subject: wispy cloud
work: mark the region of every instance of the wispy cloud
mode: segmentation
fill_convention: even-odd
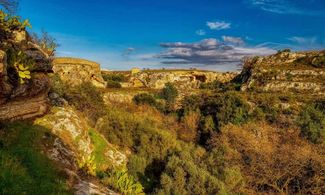
[[[218,66],[222,65],[223,66],[227,65],[232,66],[240,64],[242,58],[246,56],[263,55],[268,55],[276,52],[275,50],[265,47],[247,47],[230,45],[224,42],[219,41],[216,39],[210,38],[212,39],[204,39],[199,42],[191,43],[176,42],[172,43],[161,43],[161,47],[167,48],[156,57],[163,59],[162,63],[165,64],[193,65]]]
[[[212,30],[222,30],[231,28],[231,23],[230,23],[223,21],[208,21],[207,23],[206,21],[206,25]]]
[[[237,45],[244,45],[245,42],[244,41],[241,37],[223,36],[222,37],[223,41],[229,43]]]
[[[249,4],[262,10],[278,14],[290,14],[311,15],[324,15],[324,13],[321,9],[319,10],[318,11],[316,6],[307,6],[310,5],[315,5],[319,4],[317,2],[321,3],[322,0],[302,0],[304,1],[298,0],[246,0]]]
[[[294,36],[287,39],[295,43],[302,45],[314,45],[316,43],[317,39],[316,37],[304,37]]]
[[[200,36],[206,35],[206,31],[202,29],[200,29],[195,32],[195,33]]]
[[[124,56],[128,56],[135,51],[135,48],[131,47],[127,47],[129,48],[125,49],[122,55]]]

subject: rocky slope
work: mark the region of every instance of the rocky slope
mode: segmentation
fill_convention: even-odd
[[[284,92],[282,91],[301,93],[307,93],[311,95],[318,95],[325,96],[325,51],[315,52],[295,52],[283,51],[271,56],[263,57],[256,57],[247,59],[244,65],[243,71],[239,77],[242,79],[243,84],[241,90],[245,91],[250,90],[256,90],[266,92]]]

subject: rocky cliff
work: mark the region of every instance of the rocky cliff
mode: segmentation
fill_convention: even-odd
[[[325,51],[315,52],[317,51],[307,52],[297,52],[283,51],[270,56],[262,57],[256,57],[247,59],[244,65],[242,73],[239,76],[243,83],[241,91],[254,90],[265,92],[283,92],[283,91],[299,93],[307,93],[311,95],[325,95]]]
[[[100,88],[106,87],[106,84],[102,77],[100,70],[100,65],[97,63],[90,61],[82,59],[74,58],[56,58],[53,62],[53,69],[54,73],[58,73],[63,81],[72,86],[78,85],[84,82],[90,82],[97,87],[102,87]]]
[[[130,81],[122,83],[122,87],[145,87],[153,89],[162,89],[166,83],[170,82],[175,84],[179,89],[194,89],[199,88],[201,83],[206,83],[211,82],[217,80],[221,82],[227,82],[233,79],[238,73],[230,72],[225,72],[227,73],[209,71],[193,70],[148,70],[146,71],[140,71],[133,74],[128,75]]]
[[[47,111],[48,107],[47,94],[50,87],[49,80],[46,74],[51,71],[51,58],[35,44],[25,30],[21,30],[19,31],[13,31],[7,34],[8,37],[1,37],[0,48],[0,121],[14,120],[30,118],[42,115]]]

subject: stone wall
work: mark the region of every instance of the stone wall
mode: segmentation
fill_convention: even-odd
[[[106,84],[102,77],[100,69],[100,65],[98,63],[82,59],[74,58],[56,58],[53,62],[53,69],[54,73],[58,73],[59,74],[61,79],[68,84],[74,86],[74,85],[78,85],[84,82],[90,82],[97,87],[101,87],[102,88],[106,87]]]

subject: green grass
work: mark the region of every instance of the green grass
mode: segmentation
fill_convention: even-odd
[[[94,155],[94,162],[97,166],[97,168],[102,169],[107,168],[108,162],[107,163],[107,158],[105,155],[106,151],[108,148],[109,147],[107,142],[106,141],[96,130],[92,129],[89,130],[89,135],[94,146],[93,157]]]
[[[70,194],[65,183],[65,180],[63,176],[59,174],[53,163],[41,152],[42,137],[46,134],[46,129],[26,123],[14,123],[6,126],[0,130],[1,135],[0,138],[0,194]]]

